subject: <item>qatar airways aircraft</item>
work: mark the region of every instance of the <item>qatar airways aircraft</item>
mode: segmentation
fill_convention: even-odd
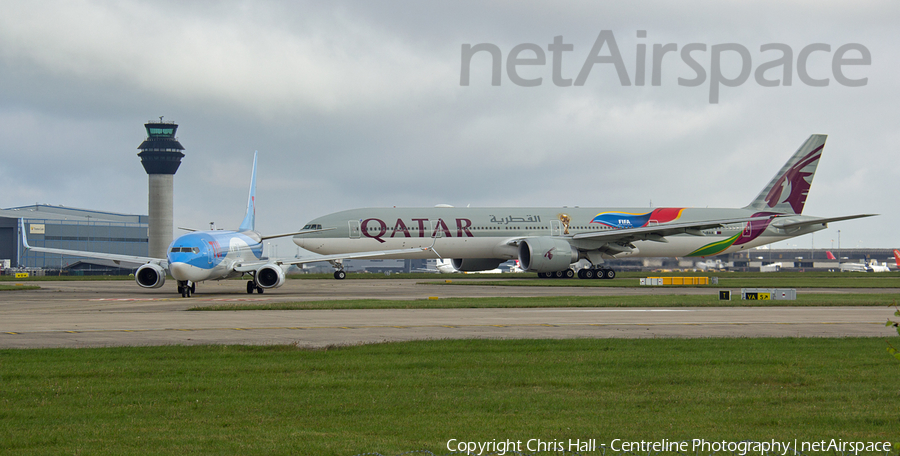
[[[365,258],[395,254],[411,254],[407,250],[370,252],[311,257],[302,259],[292,258],[262,258],[263,240],[300,234],[309,231],[303,231],[272,235],[262,235],[255,231],[256,153],[254,157],[246,216],[237,231],[218,230],[206,231],[194,231],[176,238],[169,246],[166,258],[157,258],[29,246],[24,221],[20,219],[23,246],[28,250],[56,254],[111,260],[118,264],[139,265],[135,274],[137,284],[145,288],[158,288],[164,285],[167,273],[177,281],[177,290],[184,297],[190,297],[196,290],[196,283],[209,280],[219,280],[248,275],[252,278],[247,283],[247,293],[263,293],[264,289],[281,287],[285,281],[285,271],[289,266],[322,261],[330,261],[336,264],[342,259]],[[335,273],[335,278],[343,278],[344,272],[340,270]]]
[[[459,208],[440,206],[432,208],[363,208],[334,213],[311,221],[293,239],[298,246],[314,252],[330,255],[353,252],[416,248],[420,250],[385,255],[385,258],[450,258],[458,271],[489,270],[510,259],[518,259],[523,269],[547,277],[615,278],[615,271],[603,266],[604,259],[628,257],[704,257],[744,250],[825,229],[828,223],[870,216],[866,214],[824,218],[801,215],[826,139],[826,135],[811,135],[756,197],[746,207],[725,209],[673,207],[651,209],[637,208],[545,208]],[[575,271],[573,264],[585,259],[592,266]]]

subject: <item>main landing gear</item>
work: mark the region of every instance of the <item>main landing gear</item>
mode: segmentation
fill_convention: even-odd
[[[614,279],[616,275],[615,271],[613,269],[603,268],[588,268],[586,269],[582,269],[577,272],[572,269],[568,269],[560,271],[545,273],[538,273],[538,278],[573,278],[576,276],[580,279]]]
[[[334,272],[334,278],[338,280],[342,280],[345,279],[346,275],[346,272],[341,269]]]
[[[178,285],[177,289],[178,293],[180,293],[183,298],[187,298],[194,294],[196,290],[196,284],[192,282],[188,281],[178,281]]]
[[[251,280],[247,282],[247,293],[251,295],[254,291],[254,290],[259,294],[263,294],[264,290],[262,287],[257,286],[256,282],[253,280]]]

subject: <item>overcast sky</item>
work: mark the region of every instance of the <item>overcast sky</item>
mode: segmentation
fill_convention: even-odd
[[[148,181],[135,149],[145,139],[144,122],[162,116],[179,124],[178,137],[187,154],[175,178],[175,222],[176,226],[235,228],[243,218],[253,150],[259,150],[257,228],[264,233],[297,230],[311,219],[335,211],[368,206],[632,206],[745,207],[811,133],[830,135],[803,214],[825,216],[880,212],[881,217],[832,224],[826,231],[781,243],[776,247],[836,247],[839,228],[843,247],[898,247],[897,185],[900,172],[898,113],[900,61],[900,1],[728,2],[474,2],[369,1],[292,2],[118,1],[0,1],[0,208],[39,203],[146,215]],[[464,45],[493,44],[501,53],[500,86],[492,85],[491,55],[485,50],[471,57],[468,85],[461,85]],[[784,65],[763,72],[764,80],[779,81],[776,88],[759,84],[756,68],[783,56],[783,51],[760,49],[771,42],[791,49],[790,85],[784,85]],[[593,54],[612,59],[609,40],[597,54],[591,51],[603,31],[613,36],[629,85],[624,85],[614,63],[589,64]],[[835,76],[834,59],[863,60],[859,46],[838,56],[838,49],[851,42],[866,48],[871,64],[844,64]],[[713,46],[731,43],[747,49],[750,62],[742,62],[739,51],[720,51],[719,71],[712,63]],[[517,55],[523,61],[536,59],[535,46],[544,54],[544,64],[507,66],[514,47],[528,43]],[[677,50],[661,55],[658,86],[652,84],[654,45],[672,45]],[[750,76],[741,84],[712,84],[713,73],[737,80],[745,63]],[[640,85],[637,55],[646,48],[644,85]],[[555,53],[547,47],[559,36],[572,49]],[[690,44],[706,45],[685,59],[681,51]],[[517,78],[541,82],[532,88],[514,83]],[[557,79],[576,81],[588,66],[581,84],[557,83]],[[841,78],[862,83],[854,88],[840,83]],[[803,80],[829,81],[827,86],[813,86]],[[709,102],[718,86],[718,103]],[[678,81],[700,80],[691,87]]]

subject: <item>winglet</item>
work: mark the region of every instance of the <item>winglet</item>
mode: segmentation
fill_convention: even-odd
[[[794,154],[747,208],[759,212],[774,212],[797,215],[801,214],[826,140],[827,135],[813,134]]]
[[[238,231],[255,231],[255,206],[256,184],[257,158],[258,151],[254,151],[254,155],[251,178],[249,195],[248,199],[247,210],[244,220],[239,227]]]

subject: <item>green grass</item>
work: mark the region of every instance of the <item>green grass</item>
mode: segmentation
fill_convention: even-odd
[[[0,350],[0,453],[7,455],[80,454],[130,454],[353,455],[370,452],[392,455],[416,449],[446,455],[449,438],[474,441],[597,438],[600,444],[615,438],[630,440],[791,440],[897,441],[899,421],[897,413],[899,364],[887,353],[882,339],[779,339],[595,340],[507,341],[474,340],[395,343],[312,351],[283,346],[255,347],[226,346],[13,350]]]
[[[451,298],[408,300],[359,299],[355,300],[298,301],[294,302],[220,304],[194,307],[188,310],[199,311],[273,310],[352,309],[425,309],[450,308],[522,308],[545,307],[752,307],[795,306],[882,306],[897,305],[898,294],[799,294],[796,300],[750,301],[741,301],[739,292],[733,293],[732,301],[720,301],[714,289],[707,295],[650,295],[521,297]]]
[[[900,288],[900,277],[871,275],[851,275],[845,274],[834,276],[799,276],[785,277],[774,275],[759,277],[752,276],[742,277],[718,277],[718,285],[667,285],[666,288],[822,288]],[[463,281],[451,279],[447,280],[420,282],[428,285],[493,286],[546,287],[640,287],[640,278],[631,278],[618,276],[615,280],[551,279],[524,279]],[[665,277],[668,275],[656,275],[648,272],[640,277]],[[676,277],[705,277],[705,275],[695,275],[688,273]]]
[[[0,284],[0,291],[6,291],[27,290],[35,290],[40,289],[40,286],[19,284],[18,283],[13,285],[6,285]]]
[[[26,278],[16,278],[13,276],[7,275],[5,276],[0,276],[0,282],[33,282],[56,281],[111,281],[134,280],[133,275],[87,275],[89,276],[60,275],[30,276]]]

